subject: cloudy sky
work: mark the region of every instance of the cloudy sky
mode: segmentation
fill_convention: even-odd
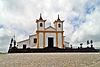
[[[100,0],[0,0],[0,51],[7,51],[7,50],[9,46],[11,36],[12,38],[15,34],[16,38],[17,42],[18,41],[28,38],[29,35],[34,34],[36,29],[36,25],[35,20],[39,18],[39,14],[42,13],[43,18],[47,20],[46,23],[47,26],[52,25],[53,25],[53,20],[54,22],[57,18],[58,13],[59,14],[61,19],[64,20],[64,34],[66,37],[66,41],[69,41],[70,43],[76,45],[74,46],[79,46],[79,43],[83,42],[83,43],[87,41],[85,40],[91,40],[91,38],[94,42],[94,46],[99,48],[100,46]]]

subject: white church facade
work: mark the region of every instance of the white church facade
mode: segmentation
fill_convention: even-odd
[[[29,36],[29,39],[24,40],[19,42],[17,42],[17,44],[19,48],[23,48],[23,45],[27,47],[25,48],[38,48],[53,47],[63,48],[66,47],[64,46],[69,47],[69,43],[67,42],[65,42],[64,38],[63,23],[65,21],[61,21],[59,17],[59,16],[58,14],[58,19],[53,22],[54,23],[54,27],[50,26],[46,28],[45,27],[46,20],[43,20],[41,15],[40,13],[40,18],[36,20],[37,26],[36,34],[32,35]]]

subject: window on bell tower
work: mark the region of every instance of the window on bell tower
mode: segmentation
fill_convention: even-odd
[[[40,23],[40,27],[44,26],[42,25],[44,24]]]
[[[61,24],[58,24],[59,29],[61,26]]]

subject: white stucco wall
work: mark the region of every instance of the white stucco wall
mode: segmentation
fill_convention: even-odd
[[[37,29],[40,30],[44,30],[45,26],[45,22],[39,22],[37,24]],[[42,23],[43,26],[41,27],[40,28],[40,23]]]
[[[36,44],[38,43],[34,43],[34,38],[38,38],[37,37],[36,35],[32,35],[28,37],[30,38],[19,42],[17,42],[18,48],[23,48],[23,44],[26,44],[26,48],[36,48],[37,47]]]
[[[53,46],[57,47],[56,46],[56,33],[45,33],[45,40],[46,38],[45,42],[46,48],[48,45],[48,37],[53,37],[53,38],[54,42],[53,40],[54,44]]]
[[[57,31],[63,31],[63,23],[61,22],[57,22]],[[60,27],[58,27],[58,24],[60,24]]]
[[[37,46],[36,47],[37,43],[34,43],[34,38],[38,38],[37,37],[36,35],[33,35],[29,36],[29,44],[30,48],[36,48]]]
[[[54,23],[54,27],[56,30],[56,23]]]
[[[43,48],[43,32],[40,32],[39,35],[39,48]]]
[[[62,33],[58,33],[58,47],[61,48],[62,48]]]
[[[23,44],[26,44],[26,48],[30,47],[29,46],[29,39],[24,40],[19,42],[17,42],[18,48],[23,48]]]

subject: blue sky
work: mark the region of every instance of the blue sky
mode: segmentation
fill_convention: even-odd
[[[47,20],[46,24],[47,26],[51,24],[52,26],[53,24],[53,22],[57,19],[57,15],[59,14],[61,19],[64,20],[64,34],[66,37],[66,41],[69,41],[70,43],[76,45],[74,46],[79,46],[79,43],[84,42],[86,42],[86,40],[91,40],[91,38],[94,42],[94,46],[99,48],[100,46],[100,18],[99,20],[100,14],[100,0],[0,0],[0,51],[7,51],[7,50],[9,46],[11,36],[12,38],[15,34],[16,38],[17,42],[18,41],[28,38],[29,35],[34,34],[36,29],[36,25],[35,20],[39,18],[39,14],[42,13],[43,18]]]

